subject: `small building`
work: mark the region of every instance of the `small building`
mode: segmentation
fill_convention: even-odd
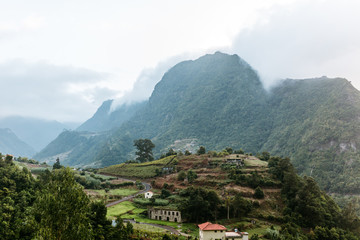
[[[228,156],[226,160],[226,163],[229,164],[235,165],[240,167],[243,166],[244,166],[244,162],[245,158],[243,155],[236,154],[232,154]]]
[[[199,234],[200,240],[225,240],[225,235],[226,229],[224,226],[217,224],[213,224],[209,222],[208,222],[198,225],[199,229]]]
[[[226,232],[226,228],[222,225],[217,224],[213,224],[209,222],[207,222],[202,224],[198,225],[199,229],[199,232],[200,240],[227,240],[225,239],[232,240],[248,240],[248,233],[246,232],[237,232],[237,230],[234,231],[236,232]]]
[[[149,209],[148,210],[148,216],[150,219],[166,221],[177,222],[182,222],[181,213],[180,211],[171,209],[159,208],[151,208]]]
[[[145,198],[152,198],[153,194],[153,192],[151,191],[149,191],[144,194],[145,196]]]

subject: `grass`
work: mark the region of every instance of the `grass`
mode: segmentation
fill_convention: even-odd
[[[258,234],[260,236],[264,235],[266,233],[266,229],[270,228],[268,227],[270,226],[264,226],[260,227],[251,229],[247,229],[249,230],[245,231],[249,233],[249,237],[250,237],[255,234]]]
[[[118,189],[111,189],[107,194],[104,189],[98,190],[92,190],[94,191],[98,193],[98,194],[102,196],[109,195],[115,195],[128,196],[136,193],[140,190],[133,188],[122,188]]]
[[[107,217],[113,219],[117,216],[121,216],[124,218],[134,218],[132,217],[124,217],[123,215],[127,213],[130,213],[126,215],[129,215],[138,214],[146,210],[147,209],[141,209],[135,206],[132,202],[128,201],[124,201],[124,202],[118,204],[107,209]]]
[[[104,175],[102,174],[95,174],[94,173],[95,177],[103,179],[101,180],[104,181],[116,179],[116,177]]]
[[[199,236],[199,229],[197,225],[193,223],[182,223],[181,226],[182,224],[181,228],[182,232],[190,235],[194,237],[194,238],[198,238]]]
[[[135,219],[138,222],[150,223],[169,226],[176,228],[178,227],[179,223],[164,221],[149,219],[148,218],[141,215],[139,215],[148,209],[143,208],[139,208],[133,203],[129,201],[125,201],[123,202],[118,204],[114,206],[108,208],[107,215],[108,218],[113,219],[117,216],[119,216],[119,215],[123,218],[131,219]]]
[[[132,163],[128,164],[122,163],[122,164],[110,166],[103,169],[99,170],[100,173],[106,173],[115,174],[119,176],[135,178],[142,178],[140,179],[155,177],[156,175],[156,170],[162,170],[162,167],[171,162],[174,157],[175,156],[170,156],[162,159],[149,162],[141,163]],[[174,161],[176,160],[175,158]]]
[[[244,162],[246,167],[267,167],[268,165],[269,164],[265,161],[264,161],[257,159],[245,159]]]
[[[160,233],[164,233],[169,232],[165,229],[149,225],[144,224],[140,224],[134,223],[136,224],[132,224],[134,228],[134,229],[144,231],[155,232]]]
[[[150,219],[139,216],[136,216],[134,217],[137,222],[152,223],[162,225],[169,226],[174,228],[178,228],[179,223],[173,222],[163,221]]]

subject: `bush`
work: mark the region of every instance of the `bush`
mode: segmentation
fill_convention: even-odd
[[[255,234],[251,236],[250,239],[251,240],[260,240],[259,236],[257,235],[259,234]]]
[[[178,174],[177,179],[179,181],[184,181],[184,180],[186,177],[186,173],[184,171],[180,171]]]
[[[253,198],[262,199],[264,198],[264,194],[263,190],[259,187],[258,186],[255,190],[255,192],[253,196],[255,197]]]
[[[155,202],[151,201],[150,199],[134,198],[133,201],[135,203],[142,206],[147,206],[151,205],[156,206],[167,206],[169,203],[169,201],[164,199],[155,199]]]
[[[164,198],[163,199],[168,197],[172,194],[171,193],[170,191],[166,189],[162,189],[161,192],[160,198]]]
[[[195,174],[197,173],[191,170],[189,170],[187,174],[187,178],[189,183],[191,183],[197,178],[198,178],[197,174]]]
[[[201,155],[206,153],[206,150],[204,146],[200,146],[200,147],[197,152],[198,155]]]

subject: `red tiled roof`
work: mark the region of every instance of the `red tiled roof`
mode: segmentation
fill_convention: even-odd
[[[209,222],[205,222],[207,223],[199,224],[198,226],[201,230],[206,231],[222,230],[226,230],[227,229],[223,226],[218,224],[213,224]]]

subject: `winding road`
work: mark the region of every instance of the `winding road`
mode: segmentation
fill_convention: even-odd
[[[144,188],[145,189],[140,191],[135,194],[128,196],[116,201],[110,203],[106,205],[106,207],[110,207],[125,201],[131,200],[133,198],[141,194],[143,194],[151,189],[151,185],[150,184],[145,182],[141,182],[144,187]],[[122,180],[135,182],[135,181],[127,179],[122,179]]]

